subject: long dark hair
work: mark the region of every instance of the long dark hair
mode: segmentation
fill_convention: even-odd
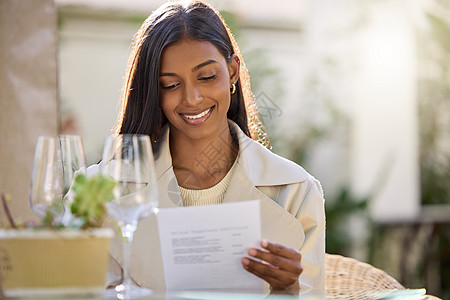
[[[238,54],[241,62],[241,77],[236,83],[236,92],[231,95],[231,101],[227,116],[239,126],[245,134],[255,139],[264,140],[265,134],[264,129],[257,116],[254,98],[251,91],[248,73],[237,45],[229,29],[218,12],[206,3],[199,1],[195,1],[188,3],[178,3],[170,2],[165,4],[152,13],[143,23],[134,37],[122,94],[122,108],[117,121],[116,133],[134,133],[150,135],[152,142],[160,138],[161,131],[167,120],[160,108],[159,99],[160,99],[159,84],[160,62],[163,50],[168,46],[186,39],[211,42],[230,64],[232,54]]]

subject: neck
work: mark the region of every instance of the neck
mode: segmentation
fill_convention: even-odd
[[[194,189],[199,189],[208,188],[218,183],[228,172],[235,161],[239,148],[238,144],[233,138],[227,124],[227,130],[222,134],[211,139],[198,139],[194,140],[185,138],[177,138],[170,134],[170,146],[173,166],[178,182],[182,187]]]

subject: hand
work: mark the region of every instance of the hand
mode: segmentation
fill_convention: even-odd
[[[292,248],[286,247],[280,244],[270,242],[266,240],[262,240],[261,243],[262,250],[260,249],[250,248],[248,252],[249,256],[260,259],[261,262],[255,260],[247,257],[242,258],[241,262],[244,268],[249,272],[259,277],[269,283],[271,288],[272,292],[289,291],[297,294],[299,290],[298,279],[303,270],[301,263],[301,254],[296,250]]]

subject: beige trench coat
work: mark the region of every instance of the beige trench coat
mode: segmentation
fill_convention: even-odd
[[[247,137],[236,124],[230,121],[230,125],[234,128],[238,136],[240,153],[229,186],[224,199],[224,203],[249,200],[260,200],[261,208],[262,237],[271,241],[279,243],[299,250],[302,255],[302,265],[304,270],[299,279],[301,292],[309,291],[323,295],[325,286],[324,267],[325,239],[325,222],[323,193],[319,182],[298,165],[273,153],[260,144]],[[165,288],[165,282],[157,227],[156,217],[153,215],[140,221],[134,237],[132,248],[131,268],[130,273],[133,281],[138,285],[163,292]],[[159,143],[154,146],[156,171],[158,180],[159,208],[169,208],[183,205],[173,169],[169,146],[169,131],[167,126]],[[117,238],[112,242],[110,268],[107,283],[120,282],[122,255],[121,240]]]

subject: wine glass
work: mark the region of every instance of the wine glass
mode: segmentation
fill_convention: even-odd
[[[29,202],[32,209],[42,220],[49,211],[53,214],[53,224],[62,224],[65,216],[70,217],[70,210],[68,210],[69,201],[64,199],[69,199],[69,191],[74,177],[77,172],[85,172],[86,166],[86,161],[82,141],[80,136],[69,135],[62,135],[58,136],[39,136],[36,147],[29,194]]]
[[[77,135],[58,135],[61,149],[64,179],[63,196],[64,213],[62,219],[62,223],[66,225],[70,222],[71,216],[70,206],[73,200],[73,193],[71,189],[75,176],[79,173],[85,173],[87,168],[83,143],[81,137]]]
[[[132,285],[129,273],[131,249],[134,234],[139,220],[150,215],[158,204],[156,179],[153,156],[149,136],[145,135],[124,134],[122,135],[108,137],[105,144],[100,170],[105,175],[111,176],[116,182],[114,190],[114,199],[107,203],[108,213],[112,219],[118,222],[121,232],[123,243],[123,282],[114,289],[106,291],[106,296],[116,296],[120,299],[130,299],[151,294],[152,290],[139,287]]]
[[[77,173],[81,172],[84,173],[86,169],[86,161],[83,144],[81,137],[76,135],[60,135],[58,136],[60,143],[62,157],[62,161],[64,170],[64,183],[65,193],[67,193],[73,182],[73,180]]]
[[[64,182],[62,158],[60,143],[58,137],[48,136],[39,136],[36,146],[29,195],[29,204],[34,213],[38,215],[41,219],[45,217],[48,210],[50,209],[54,216],[60,216],[63,212],[63,205],[62,201]],[[57,204],[61,201],[59,207]]]

